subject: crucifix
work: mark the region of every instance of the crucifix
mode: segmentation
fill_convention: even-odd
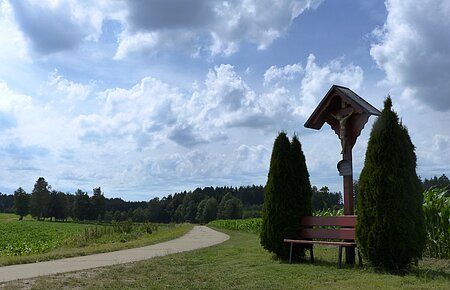
[[[354,209],[353,180],[352,157],[352,149],[365,124],[366,124],[370,115],[380,116],[381,112],[371,105],[350,89],[342,86],[333,85],[306,122],[305,127],[319,130],[326,121],[339,137],[341,144],[341,148],[342,160],[338,162],[337,166],[339,175],[343,177],[344,205],[344,215],[354,215]],[[346,251],[346,263],[354,264],[355,256],[354,249],[348,248]]]
[[[353,108],[348,114],[342,114],[336,113],[336,116],[332,113],[330,113],[331,116],[336,119],[339,123],[339,138],[341,141],[341,148],[342,146],[341,154],[345,154],[344,153],[347,143],[347,131],[346,127],[347,119],[351,117],[354,111],[353,112]]]

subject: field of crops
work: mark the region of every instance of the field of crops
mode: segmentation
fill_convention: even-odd
[[[234,230],[253,233],[259,233],[261,229],[262,222],[262,218],[249,218],[251,219],[229,220],[217,220],[211,221],[208,225],[219,228],[224,229]]]
[[[78,224],[74,223],[52,222],[40,222],[32,220],[25,220],[19,221],[16,215],[0,214],[0,232],[2,236],[0,240],[0,256],[16,256],[32,254],[45,253],[62,245],[65,240],[77,233],[83,232],[86,228],[93,227],[92,225]]]
[[[212,221],[208,224],[215,227],[224,229],[241,231],[253,233],[260,233],[262,224],[262,218],[249,218],[251,219],[229,220],[216,220]],[[334,210],[331,209],[327,210],[317,211],[312,214],[318,216],[336,216],[343,215],[343,210]]]
[[[432,188],[424,193],[424,202],[423,206],[425,217],[425,223],[427,234],[427,243],[425,251],[425,256],[450,259],[450,189],[441,188]]]

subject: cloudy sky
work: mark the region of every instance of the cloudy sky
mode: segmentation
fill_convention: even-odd
[[[149,1],[63,0],[12,1],[0,0],[0,158],[3,167],[0,173],[0,192],[10,194],[20,186],[30,193],[38,177],[43,176],[55,189],[72,192],[78,188],[91,192],[93,187],[101,186],[107,197],[121,197],[127,200],[144,200],[198,187],[211,186],[265,184],[274,137],[283,129],[290,136],[297,133],[303,146],[312,184],[340,191],[342,184],[335,165],[340,159],[340,141],[327,124],[319,131],[304,128],[303,124],[331,86],[337,84],[349,87],[380,110],[387,94],[391,94],[395,109],[409,130],[418,158],[418,174],[425,178],[450,172],[450,2],[443,0],[406,1],[394,0],[340,1],[322,0],[153,0]],[[368,136],[375,117],[371,117],[354,148],[354,171],[357,179],[363,165]]]

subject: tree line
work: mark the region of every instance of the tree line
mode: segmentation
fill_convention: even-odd
[[[70,218],[80,221],[86,220],[115,221],[131,220],[137,222],[144,222],[177,223],[182,222],[205,223],[215,219],[234,219],[260,217],[264,196],[264,187],[259,185],[235,187],[212,187],[198,188],[193,191],[175,193],[162,198],[154,198],[149,201],[125,201],[120,198],[105,198],[100,187],[94,188],[91,196],[80,188],[74,193],[65,193],[54,189],[46,182],[45,178],[40,177],[36,182],[30,194],[20,187],[11,195],[0,194],[0,212],[14,212],[22,217],[30,213],[34,219],[66,220]],[[340,192],[330,192],[326,186],[319,189],[313,185],[312,189],[313,195],[312,202],[314,211],[330,208],[337,209],[342,207],[342,200]]]
[[[22,216],[29,213],[38,219],[48,219],[65,220],[69,218],[76,220],[87,220],[118,221],[131,220],[137,222],[143,222],[147,221],[164,223],[189,221],[201,223],[220,218],[241,218],[260,217],[264,196],[264,186],[218,187],[212,187],[198,188],[193,191],[185,191],[169,195],[162,198],[154,198],[149,201],[126,201],[120,198],[106,198],[100,188],[94,188],[91,196],[80,188],[74,193],[64,193],[54,189],[42,178],[38,178],[31,194],[26,193],[22,188],[18,188],[14,193],[9,195],[0,193],[0,212],[17,213]],[[343,202],[341,192],[331,192],[327,186],[319,188],[312,186],[312,207],[313,211],[328,209],[341,209]],[[421,181],[424,189],[434,186],[450,186],[450,182],[444,173],[441,177],[435,177]],[[355,191],[359,187],[355,186]]]
[[[77,221],[92,220],[104,221],[108,222],[130,220],[137,222],[158,222],[162,223],[181,222],[206,223],[217,218],[224,219],[238,219],[244,217],[259,217],[264,195],[262,186],[248,186],[236,188],[230,187],[212,187],[198,188],[193,191],[176,193],[162,198],[154,198],[147,202],[143,201],[125,201],[120,198],[105,198],[100,187],[94,188],[92,196],[79,188],[74,194],[54,190],[46,181],[44,177],[40,177],[36,182],[30,194],[20,187],[11,195],[0,195],[0,201],[2,205],[0,212],[14,212],[19,215],[20,219],[29,214],[34,218],[38,220],[48,219],[53,220],[66,220],[70,218]]]

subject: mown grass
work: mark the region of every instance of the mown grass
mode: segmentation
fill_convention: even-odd
[[[306,261],[298,264],[289,264],[273,259],[271,255],[260,246],[257,234],[236,231],[220,230],[230,235],[231,239],[222,244],[208,248],[184,253],[155,258],[146,261],[73,273],[44,277],[26,281],[21,281],[0,285],[8,289],[27,287],[38,289],[80,288],[87,289],[101,289],[105,288],[116,289],[160,289],[165,288],[174,289],[178,288],[203,289],[449,289],[450,281],[450,260],[434,260],[430,259],[420,262],[420,266],[408,275],[399,276],[374,272],[368,268],[349,267],[345,264],[343,269],[336,269],[337,251],[336,247],[317,247],[315,251],[316,263],[312,264]]]
[[[151,235],[148,230],[148,225],[133,225],[131,231],[120,232],[112,226],[102,226],[86,224],[80,224],[68,222],[47,222],[31,220],[24,220],[20,221],[15,216],[0,214],[0,232],[2,236],[0,240],[0,266],[50,260],[59,258],[79,256],[97,253],[113,251],[149,245],[173,239],[181,236],[188,232],[193,226],[189,224],[177,225],[158,225],[157,230],[152,226],[153,230]]]

